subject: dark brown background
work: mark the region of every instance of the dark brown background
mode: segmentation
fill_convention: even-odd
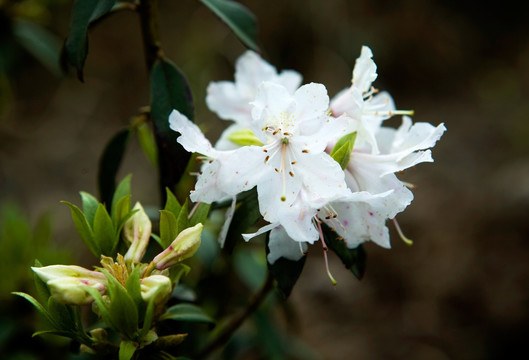
[[[392,93],[399,109],[415,109],[415,121],[445,122],[448,130],[433,151],[435,164],[422,164],[402,174],[400,178],[418,185],[412,205],[398,218],[406,234],[416,242],[411,249],[401,242],[392,228],[393,249],[388,251],[368,243],[368,268],[361,283],[343,269],[338,259],[331,256],[331,268],[339,286],[333,288],[326,276],[320,251],[311,251],[306,269],[290,300],[299,310],[299,335],[326,359],[486,359],[509,358],[518,350],[526,354],[529,337],[529,29],[526,18],[527,6],[487,1],[471,2],[431,0],[355,1],[338,0],[268,1],[243,1],[259,18],[260,40],[265,58],[280,69],[291,68],[303,73],[305,82],[324,82],[331,96],[349,84],[353,65],[362,44],[372,47],[380,76],[375,85]],[[19,63],[12,75],[13,101],[11,108],[2,114],[0,125],[0,201],[13,198],[34,217],[46,210],[53,214],[57,242],[73,249],[80,245],[62,200],[78,202],[78,190],[96,193],[97,161],[105,143],[148,101],[147,80],[136,14],[121,13],[92,30],[84,85],[72,77],[56,78],[29,57]],[[233,62],[245,49],[218,19],[196,1],[161,1],[162,12],[161,31],[165,53],[187,73],[194,94],[198,122],[207,125],[211,139],[226,125],[205,108],[204,95],[209,80],[233,80]],[[122,174],[132,172],[134,199],[152,203],[157,196],[155,172],[135,143],[127,154]],[[52,7],[46,22],[48,27],[62,38],[67,34],[70,4]]]

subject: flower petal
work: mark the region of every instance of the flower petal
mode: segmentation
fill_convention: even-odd
[[[233,120],[242,126],[249,127],[251,120],[251,106],[248,104],[252,97],[248,96],[243,96],[233,82],[222,81],[220,82],[213,82],[208,85],[206,99],[206,103],[209,109],[217,114],[221,118],[225,120]]]
[[[296,241],[290,238],[284,228],[278,226],[271,230],[268,246],[270,251],[267,256],[267,261],[271,264],[275,263],[278,259],[282,257],[289,260],[296,261],[300,260],[305,254],[303,252],[307,250],[307,246],[305,243]]]
[[[377,69],[376,65],[372,59],[373,54],[370,48],[366,46],[362,46],[361,54],[359,58],[357,58],[353,72],[353,77],[352,82],[353,86],[359,89],[363,93],[368,91],[372,83],[377,77],[376,69]]]
[[[184,115],[174,109],[169,116],[169,123],[171,129],[182,134],[176,140],[188,151],[202,154],[213,157],[216,157],[217,152],[206,138],[198,126],[192,122]]]

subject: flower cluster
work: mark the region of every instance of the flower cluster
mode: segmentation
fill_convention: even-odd
[[[351,85],[330,100],[324,85],[312,83],[301,86],[301,75],[290,70],[279,73],[252,51],[245,52],[237,61],[234,82],[218,82],[209,84],[206,104],[223,119],[235,121],[223,133],[215,146],[208,141],[197,126],[176,110],[171,113],[169,120],[171,128],[181,134],[177,141],[188,151],[200,153],[204,162],[195,187],[190,196],[193,201],[209,203],[233,197],[242,192],[257,187],[260,214],[270,223],[253,234],[243,234],[245,240],[271,230],[268,259],[271,264],[281,257],[292,260],[300,259],[307,244],[322,238],[322,222],[330,228],[352,249],[369,239],[386,248],[390,247],[389,232],[385,224],[387,219],[392,219],[409,205],[414,197],[407,186],[396,177],[395,173],[420,163],[433,161],[430,150],[445,131],[443,123],[436,127],[428,123],[412,123],[410,116],[414,112],[396,110],[391,96],[386,92],[380,92],[371,85],[377,76],[371,50],[364,46],[354,68]],[[403,115],[401,126],[397,129],[383,126],[383,122],[394,115]]]

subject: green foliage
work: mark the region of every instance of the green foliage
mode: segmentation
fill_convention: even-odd
[[[343,170],[346,168],[350,160],[351,154],[353,149],[357,134],[357,132],[353,132],[342,137],[338,141],[333,148],[330,154],[333,159],[339,163]]]
[[[77,71],[77,75],[79,80],[83,81],[83,71],[84,65],[88,52],[88,30],[90,23],[96,20],[110,11],[116,0],[76,0],[73,7],[69,34],[65,42],[63,52],[63,62],[74,66]]]
[[[205,5],[228,26],[244,45],[255,51],[259,51],[259,48],[257,44],[257,26],[255,16],[243,5],[237,2],[229,0],[199,0]]]
[[[153,123],[158,155],[158,161],[160,176],[160,181],[161,189],[169,188],[174,189],[185,170],[191,155],[179,144],[176,141],[178,134],[169,128],[168,117],[174,108],[192,120],[194,117],[194,107],[191,92],[187,80],[181,71],[169,60],[162,58],[158,58],[155,62],[151,71],[150,84],[151,110],[151,118]]]
[[[17,290],[26,289],[33,285],[33,277],[29,268],[38,256],[44,264],[50,264],[60,262],[69,262],[71,257],[64,251],[50,244],[51,236],[51,221],[49,216],[41,216],[33,227],[27,218],[16,205],[5,203],[0,208],[0,273],[5,274],[9,274],[9,276],[4,276],[0,282],[0,299],[11,297],[10,292]]]
[[[306,256],[303,256],[300,260],[296,261],[286,259],[282,257],[278,259],[272,264],[268,263],[268,268],[271,274],[276,281],[276,287],[279,292],[284,299],[288,298],[302,271],[306,260]]]
[[[103,203],[98,202],[96,198],[85,192],[81,192],[82,204],[83,210],[79,209],[76,205],[66,201],[61,201],[65,204],[69,206],[74,224],[81,238],[89,250],[98,258],[102,255],[113,257],[116,255],[121,236],[121,231],[125,223],[136,211],[131,211],[130,200],[130,187],[131,175],[124,178],[117,187],[112,198],[112,204],[110,208],[110,215]]]
[[[261,216],[258,205],[257,192],[256,188],[237,195],[237,204],[230,227],[228,231],[224,248],[226,252],[231,253],[236,242],[242,239],[241,234],[246,233],[249,228],[254,225]]]
[[[216,322],[199,307],[195,305],[182,303],[175,305],[167,309],[164,314],[160,317],[160,321],[168,320],[188,322],[195,322],[214,323]]]
[[[362,245],[360,245],[356,248],[350,250],[343,239],[339,237],[336,233],[331,231],[327,226],[323,225],[323,232],[326,244],[327,244],[328,248],[334,251],[342,261],[346,268],[350,270],[359,280],[364,276],[366,264],[367,255]]]

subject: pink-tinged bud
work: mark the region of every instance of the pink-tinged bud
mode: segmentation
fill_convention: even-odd
[[[183,230],[171,244],[168,248],[156,256],[153,260],[156,269],[161,270],[166,269],[194,255],[200,246],[201,242],[201,234],[203,226],[200,222],[194,226]]]
[[[154,304],[156,305],[161,304],[166,302],[172,292],[172,285],[171,281],[167,276],[161,275],[151,275],[140,280],[141,295],[144,301],[147,302],[154,298]]]
[[[55,299],[62,303],[73,305],[85,305],[90,303],[94,300],[84,288],[86,286],[97,289],[101,293],[105,292],[106,285],[106,279],[105,275],[99,272],[89,270],[79,266],[71,265],[54,265],[43,267],[31,267],[40,279],[44,281],[47,285]]]
[[[132,217],[128,219],[124,225],[123,232],[124,239],[131,245],[124,257],[126,262],[132,261],[135,263],[139,263],[144,255],[151,235],[152,225],[150,220],[140,203],[137,202],[132,210],[138,210]]]
[[[96,289],[102,294],[105,290],[105,282],[100,280],[96,280],[89,278],[84,278],[65,277],[61,278],[56,278],[48,281],[47,283],[52,295],[58,301],[65,304],[74,305],[86,305],[91,303],[94,299],[85,289],[85,287],[90,287]]]
[[[95,280],[100,280],[105,281],[106,279],[105,275],[99,272],[89,270],[85,268],[79,266],[73,265],[50,265],[52,266],[38,267],[34,267],[30,268],[38,275],[38,277],[42,280],[47,283],[48,281],[59,278],[92,278]]]

